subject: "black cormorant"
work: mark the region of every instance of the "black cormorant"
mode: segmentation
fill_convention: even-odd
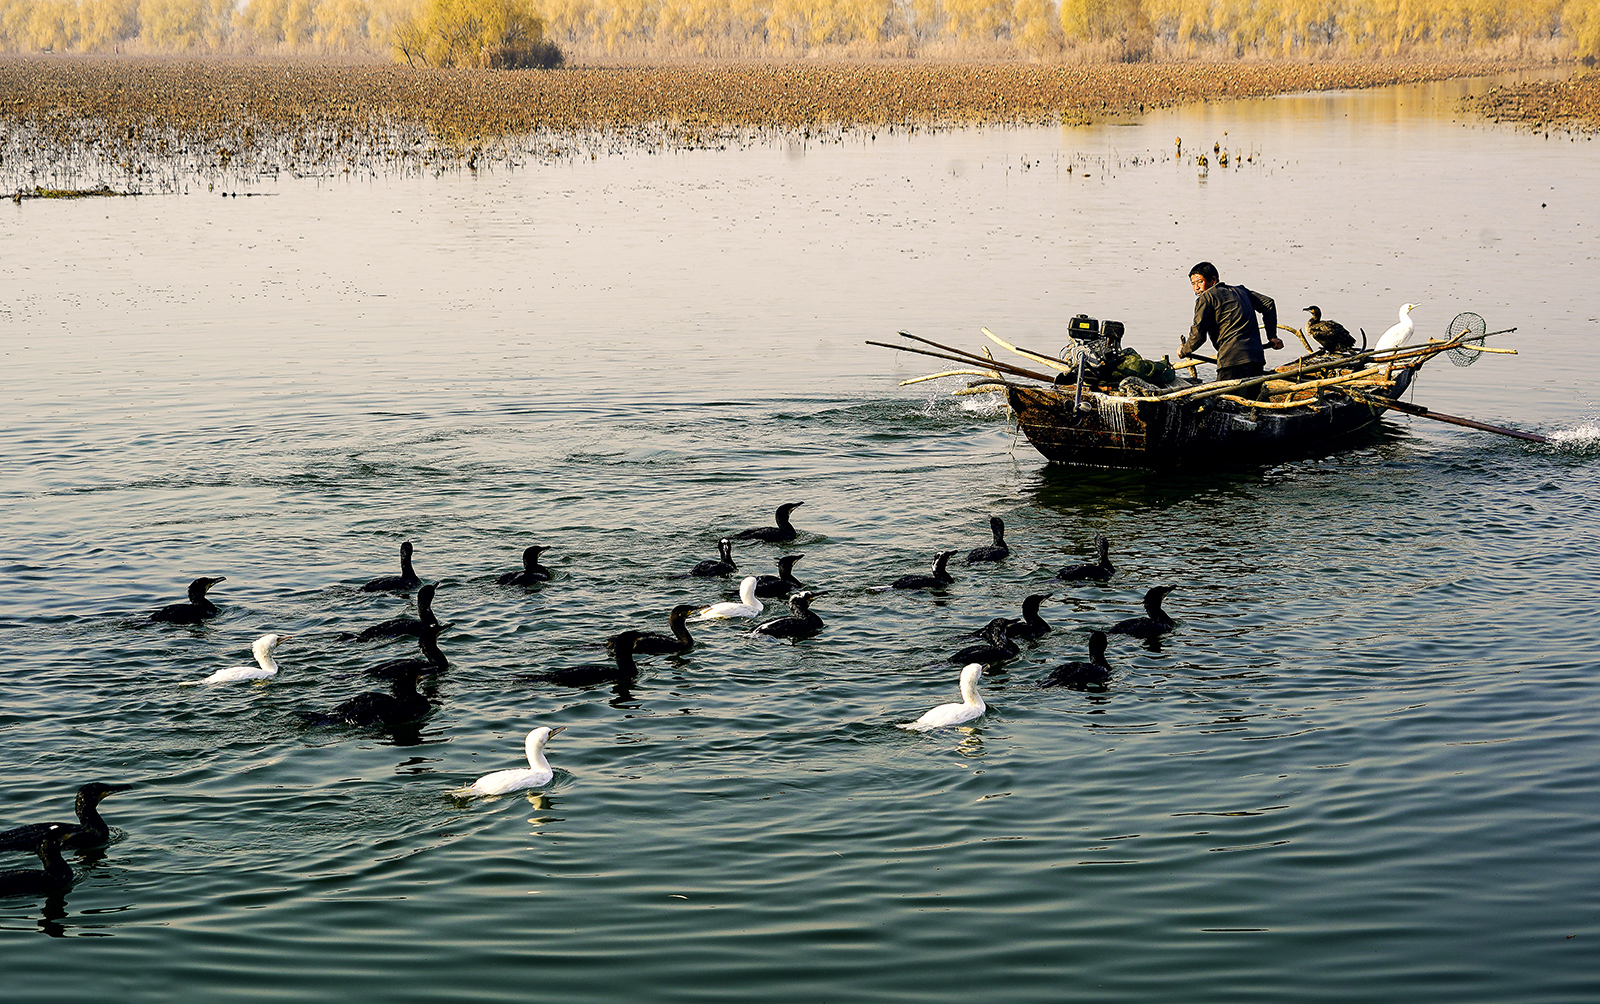
[[[413,545],[409,540],[400,544],[400,559],[401,571],[399,575],[380,576],[369,581],[361,587],[362,591],[369,592],[394,591],[408,591],[417,587],[421,582],[420,578],[415,572],[412,565]]]
[[[58,827],[52,826],[33,848],[39,857],[44,869],[12,869],[0,871],[0,897],[48,894],[62,892],[70,887],[74,877],[72,869],[61,857],[60,848],[61,834]]]
[[[776,526],[747,529],[732,535],[734,540],[757,540],[772,543],[780,543],[796,539],[796,531],[790,522],[790,513],[805,503],[785,503],[776,510]]]
[[[1314,305],[1302,309],[1312,314],[1307,326],[1307,333],[1326,351],[1332,353],[1344,353],[1354,349],[1355,339],[1341,323],[1321,319],[1320,307]]]
[[[217,614],[220,609],[207,598],[207,591],[216,584],[226,580],[225,576],[195,578],[187,589],[188,602],[167,605],[149,614],[149,620],[153,622],[186,623],[191,624],[200,622]]]
[[[449,625],[425,625],[417,635],[422,658],[405,658],[389,660],[365,669],[367,675],[392,681],[404,674],[425,673],[439,673],[449,668],[448,660],[437,644],[438,634]]]
[[[738,570],[732,556],[732,539],[725,537],[718,540],[719,559],[703,559],[693,567],[690,574],[699,577],[712,577],[729,575]]]
[[[690,651],[696,643],[685,625],[686,619],[701,608],[693,604],[679,604],[672,608],[669,615],[670,634],[654,632],[637,632],[632,651],[635,655],[682,655]],[[619,635],[608,639],[608,648],[614,648]]]
[[[538,560],[541,554],[550,548],[540,545],[533,545],[525,548],[522,557],[523,567],[520,571],[504,573],[496,579],[498,585],[518,585],[527,586],[540,584],[552,580],[552,574],[550,569],[540,564]]]
[[[1008,617],[993,618],[980,632],[980,636],[987,640],[983,643],[967,647],[949,656],[946,661],[957,664],[980,663],[987,667],[998,666],[1017,658],[1020,652],[1017,646],[1007,635],[1007,628],[1012,622]]]
[[[1176,586],[1157,586],[1147,591],[1143,601],[1147,616],[1127,619],[1117,622],[1108,629],[1108,633],[1124,634],[1147,639],[1156,638],[1174,628],[1176,622],[1162,610],[1162,600],[1169,593],[1177,588]]]
[[[1022,610],[1023,617],[1020,621],[1012,620],[1006,630],[1008,636],[1013,639],[1025,638],[1030,639],[1041,637],[1051,631],[1051,627],[1039,614],[1040,604],[1053,594],[1031,594],[1024,599]]]
[[[820,617],[809,609],[814,598],[825,594],[820,591],[801,591],[788,597],[791,610],[791,615],[764,622],[754,629],[753,633],[779,638],[802,639],[817,634],[825,625]]]
[[[128,790],[133,786],[90,782],[79,787],[75,800],[75,812],[79,822],[75,824],[54,822],[27,824],[0,832],[0,850],[25,851],[37,849],[41,839],[54,828],[60,832],[59,846],[77,849],[101,846],[109,840],[109,827],[100,815],[97,807],[100,801],[114,793]]]
[[[392,693],[366,692],[338,705],[327,716],[314,716],[315,721],[336,722],[360,726],[380,723],[387,726],[403,725],[418,722],[430,712],[432,705],[428,698],[416,691],[421,672],[415,670],[396,675],[392,681]]]
[[[969,552],[966,560],[968,564],[980,562],[1000,562],[1009,556],[1010,550],[1004,539],[1004,523],[998,516],[990,518],[990,525],[993,537],[992,545],[979,547]]]
[[[432,602],[438,586],[434,583],[422,585],[416,595],[418,618],[403,616],[380,622],[365,629],[355,636],[357,640],[366,641],[381,637],[390,637],[406,635],[417,636],[430,627],[442,630],[439,620],[432,610]]]
[[[616,664],[588,664],[536,673],[519,675],[518,680],[529,682],[546,682],[568,687],[589,688],[605,684],[629,685],[637,680],[638,669],[633,657],[635,644],[641,632],[630,630],[614,636],[611,647]]]
[[[1109,542],[1103,534],[1097,534],[1095,540],[1099,558],[1096,563],[1065,566],[1056,573],[1055,578],[1067,581],[1103,581],[1111,578],[1115,570],[1109,558]]]
[[[755,595],[759,597],[772,598],[788,597],[794,590],[805,588],[804,584],[793,576],[792,569],[794,563],[805,556],[802,554],[787,554],[777,558],[778,575],[757,575]]]
[[[1091,687],[1103,688],[1109,679],[1112,667],[1106,662],[1107,635],[1103,631],[1093,631],[1088,640],[1090,662],[1067,662],[1052,669],[1046,677],[1039,682],[1040,687],[1065,687],[1082,690]]]
[[[940,589],[953,582],[953,578],[946,570],[947,561],[958,552],[953,550],[946,550],[936,553],[930,575],[906,575],[894,581],[891,587],[895,589]]]

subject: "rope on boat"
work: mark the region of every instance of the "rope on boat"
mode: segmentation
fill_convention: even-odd
[[[1106,428],[1113,433],[1119,440],[1127,435],[1125,419],[1127,414],[1127,400],[1107,395],[1095,393],[1093,399],[1098,408],[1101,421]]]

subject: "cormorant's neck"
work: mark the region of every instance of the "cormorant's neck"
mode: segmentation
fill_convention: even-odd
[[[84,828],[100,836],[108,835],[109,827],[98,812],[98,800],[79,794],[76,799],[75,809],[77,816]]]
[[[448,668],[448,661],[437,644],[436,637],[425,633],[419,636],[419,645],[426,659],[434,666],[440,669]]]

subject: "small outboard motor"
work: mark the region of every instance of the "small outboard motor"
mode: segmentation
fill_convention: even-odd
[[[1122,321],[1108,320],[1101,323],[1101,334],[1107,345],[1107,358],[1121,351],[1122,347],[1121,343],[1124,332],[1124,325]]]

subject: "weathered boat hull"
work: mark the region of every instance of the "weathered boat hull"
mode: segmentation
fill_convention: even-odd
[[[1196,464],[1245,463],[1305,455],[1353,444],[1376,427],[1385,409],[1335,394],[1289,409],[1262,408],[1216,398],[1197,402],[1155,400],[1092,394],[1082,408],[1074,408],[1074,390],[1011,385],[1006,389],[1012,412],[1030,442],[1045,458],[1056,462],[1122,468],[1179,468]],[[1399,396],[1409,384],[1412,371],[1401,371],[1387,396]]]

